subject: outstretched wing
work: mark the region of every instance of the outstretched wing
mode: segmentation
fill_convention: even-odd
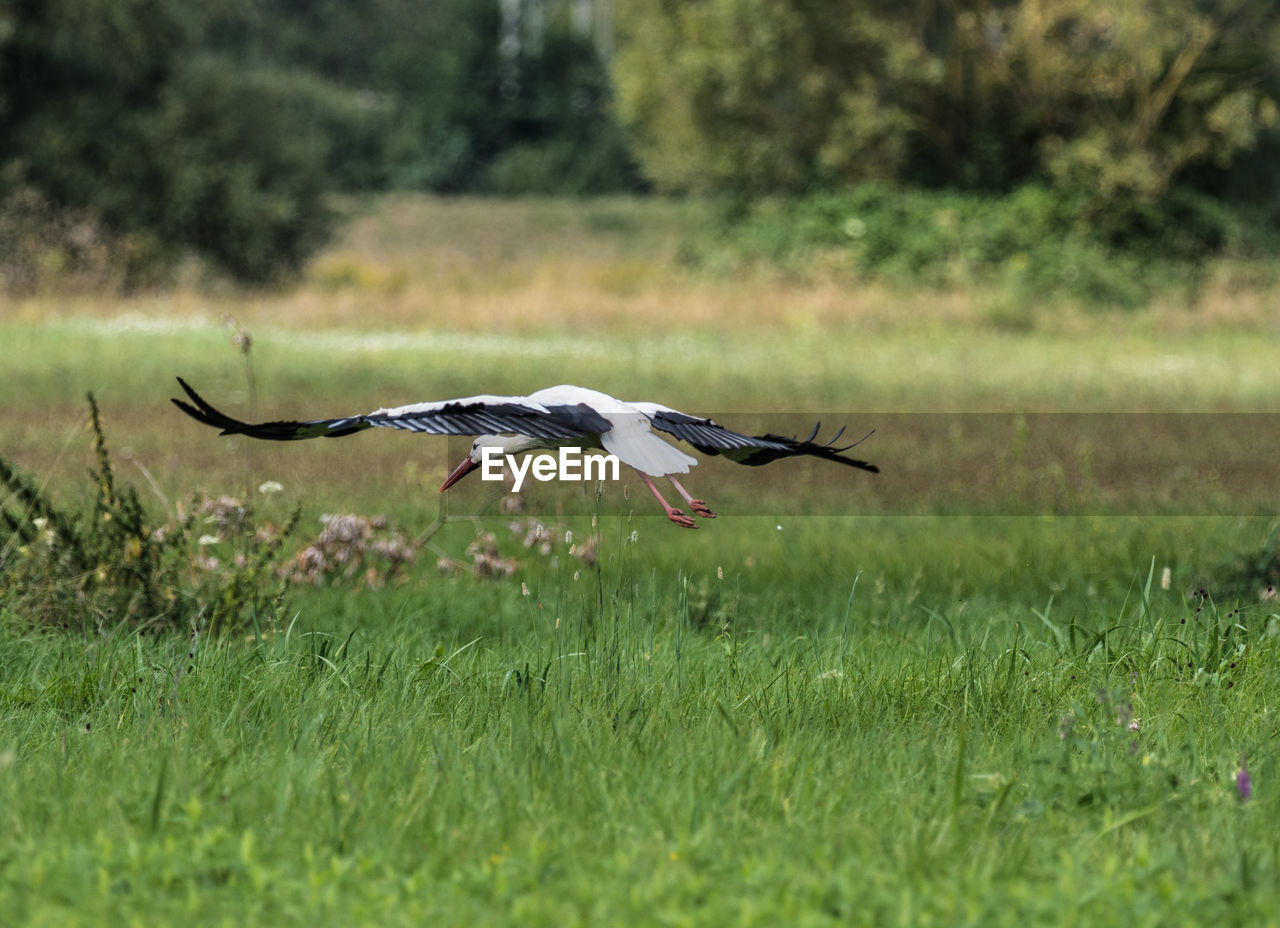
[[[670,434],[708,455],[722,455],[738,463],[750,466],[760,466],[785,457],[798,456],[813,456],[877,474],[880,470],[875,464],[841,455],[860,442],[840,447],[833,446],[843,433],[843,428],[825,444],[815,443],[820,422],[806,440],[800,440],[770,433],[762,436],[750,436],[727,429],[708,419],[696,417],[652,403],[630,403],[649,419],[652,427]]]
[[[178,381],[191,403],[176,398],[171,401],[185,413],[198,421],[221,430],[224,435],[242,434],[253,438],[281,441],[325,437],[338,437],[377,427],[391,428],[430,434],[465,435],[498,434],[519,434],[551,440],[574,438],[583,434],[581,427],[569,416],[560,415],[539,404],[520,397],[480,396],[376,410],[367,414],[342,418],[299,421],[284,420],[261,423],[247,423],[229,416],[212,406],[179,377]]]

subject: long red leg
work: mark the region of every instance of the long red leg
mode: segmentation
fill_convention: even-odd
[[[671,483],[683,498],[695,514],[704,518],[715,518],[716,514],[707,506],[703,500],[691,498],[691,495],[675,477],[667,477]]]
[[[697,528],[693,519],[683,514],[681,510],[672,508],[665,500],[648,476],[641,472],[637,471],[646,485],[663,508],[668,518],[679,526],[690,528]]]

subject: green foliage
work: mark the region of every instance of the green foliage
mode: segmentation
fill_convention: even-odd
[[[266,70],[243,70],[224,60],[203,56],[186,63],[166,92],[156,127],[156,149],[163,149],[169,171],[164,184],[167,195],[148,227],[192,246],[238,277],[262,283],[280,275],[296,275],[305,260],[327,239],[330,215],[322,200],[328,183],[320,169],[328,143],[319,128],[333,93],[313,79]]]
[[[478,190],[587,194],[635,189],[639,183],[637,169],[611,112],[611,88],[606,67],[593,44],[570,21],[569,4],[509,4],[507,21],[497,1],[448,0],[424,5],[414,0],[379,0],[358,6],[333,0],[306,5],[280,0],[259,3],[225,0],[211,11],[210,42],[233,60],[268,62],[306,71],[354,94],[357,105],[343,109],[325,128],[333,144],[327,168],[334,184],[344,189],[411,187],[447,191]]]
[[[635,132],[637,153],[646,172],[660,189],[683,191],[733,190],[751,193],[797,191],[816,183],[894,176],[905,147],[911,117],[890,90],[927,74],[926,62],[909,41],[907,22],[897,23],[880,11],[890,4],[786,3],[769,0],[705,0],[696,3],[644,0],[621,11],[624,36],[614,67],[621,116]]]
[[[872,179],[917,185],[1012,192],[1029,183],[1044,183],[1107,241],[1151,232],[1151,216],[1178,212],[1164,203],[1181,187],[1224,196],[1223,176],[1242,169],[1258,182],[1248,191],[1232,190],[1233,201],[1251,208],[1265,201],[1265,218],[1274,229],[1280,185],[1263,170],[1280,127],[1280,79],[1271,50],[1280,31],[1280,15],[1270,3],[1204,4],[1192,0],[1123,6],[1086,0],[1027,0],[998,4],[785,3],[774,0],[648,0],[627,6],[627,37],[615,66],[621,112],[636,133],[637,151],[646,173],[661,189],[759,194],[829,189]]]
[[[184,630],[218,634],[275,625],[284,590],[272,567],[280,556],[282,538],[292,530],[293,521],[281,528],[270,524],[254,527],[245,509],[233,503],[194,508],[175,523],[157,526],[149,518],[134,487],[119,487],[114,478],[95,400],[90,393],[89,401],[96,456],[93,505],[85,514],[70,513],[58,507],[31,478],[0,457],[0,484],[7,493],[0,515],[8,535],[0,550],[0,608],[31,624],[82,631],[109,631],[122,627],[153,631]],[[205,516],[237,551],[228,564],[219,561],[202,548],[210,541],[223,541],[220,536],[196,539]]]
[[[325,168],[328,185],[346,190],[401,186],[446,187],[472,157],[470,134],[459,116],[482,105],[485,80],[479,71],[485,49],[496,32],[496,7],[453,0],[424,4],[403,0],[375,0],[357,5],[329,0],[304,5],[284,0],[221,0],[207,7],[206,43],[217,54],[248,67],[269,67],[305,74],[335,90],[334,104],[326,111],[323,130],[329,144]]]
[[[498,155],[488,167],[486,185],[491,192],[508,195],[555,193],[560,195],[581,196],[605,194],[640,187],[640,182],[634,173],[630,154],[618,133],[603,132],[599,137],[580,140],[556,136],[545,142],[525,144],[510,148]]]
[[[327,234],[329,216],[322,202],[327,141],[319,128],[329,93],[307,81],[269,68],[253,68],[203,51],[202,21],[190,5],[176,0],[127,2],[56,2],[18,5],[0,35],[0,79],[7,91],[0,114],[0,197],[29,188],[53,209],[83,213],[108,232],[138,244],[130,247],[137,265],[126,274],[125,286],[135,286],[186,249],[193,250],[239,278],[260,283],[293,273]]]
[[[525,35],[514,53],[497,44],[483,47],[485,61],[472,63],[470,71],[494,79],[483,98],[457,117],[473,141],[472,174],[457,183],[505,193],[555,193],[581,195],[635,190],[641,186],[638,169],[612,113],[612,89],[606,68],[590,40],[578,34],[569,22],[567,4],[548,20],[540,36]]]
[[[221,1],[205,5],[181,0],[132,0],[126,3],[56,0],[5,7],[0,29],[0,199],[6,210],[35,201],[40,208],[22,210],[15,240],[0,239],[0,267],[9,290],[35,289],[63,273],[135,289],[159,282],[185,252],[193,251],[235,278],[256,284],[291,279],[326,237],[333,220],[323,201],[328,191],[386,187],[592,194],[640,187],[638,171],[613,116],[608,72],[596,49],[570,22],[567,3],[544,18],[522,7],[512,35],[496,0],[423,4],[409,0],[377,0],[373,4]]]
[[[727,216],[722,233],[699,253],[696,244],[685,249],[690,260],[712,261],[711,249],[728,249],[732,259],[761,259],[802,270],[832,263],[818,259],[834,255],[838,264],[864,277],[902,285],[947,288],[1000,285],[1016,300],[1033,302],[1061,294],[1087,303],[1134,307],[1144,304],[1154,293],[1176,288],[1194,292],[1205,255],[1227,249],[1238,255],[1262,256],[1278,246],[1277,234],[1263,225],[1246,223],[1240,214],[1205,196],[1180,190],[1134,214],[1134,226],[1120,242],[1083,218],[1087,196],[1065,197],[1045,185],[1029,184],[1002,196],[954,191],[909,190],[882,183],[864,183],[838,192],[785,200],[756,201]]]

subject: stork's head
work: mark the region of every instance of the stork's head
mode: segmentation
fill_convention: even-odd
[[[518,453],[542,446],[542,442],[538,439],[522,435],[491,435],[479,435],[474,441],[468,454],[448,476],[440,488],[440,493],[446,490],[480,465],[483,461],[487,448],[489,454],[502,456]]]

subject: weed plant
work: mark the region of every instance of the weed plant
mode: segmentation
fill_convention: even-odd
[[[96,462],[90,473],[94,494],[88,511],[78,513],[56,503],[35,479],[0,457],[0,484],[6,492],[0,512],[8,536],[0,547],[0,608],[35,625],[102,633],[120,626],[144,631],[185,630],[206,634],[273,626],[280,614],[283,586],[275,577],[283,539],[292,531],[297,515],[283,525],[253,524],[251,512],[234,500],[205,501],[190,506],[173,521],[158,525],[146,510],[134,487],[117,485],[95,398],[87,395]],[[223,560],[211,552],[221,546],[230,550]]]

